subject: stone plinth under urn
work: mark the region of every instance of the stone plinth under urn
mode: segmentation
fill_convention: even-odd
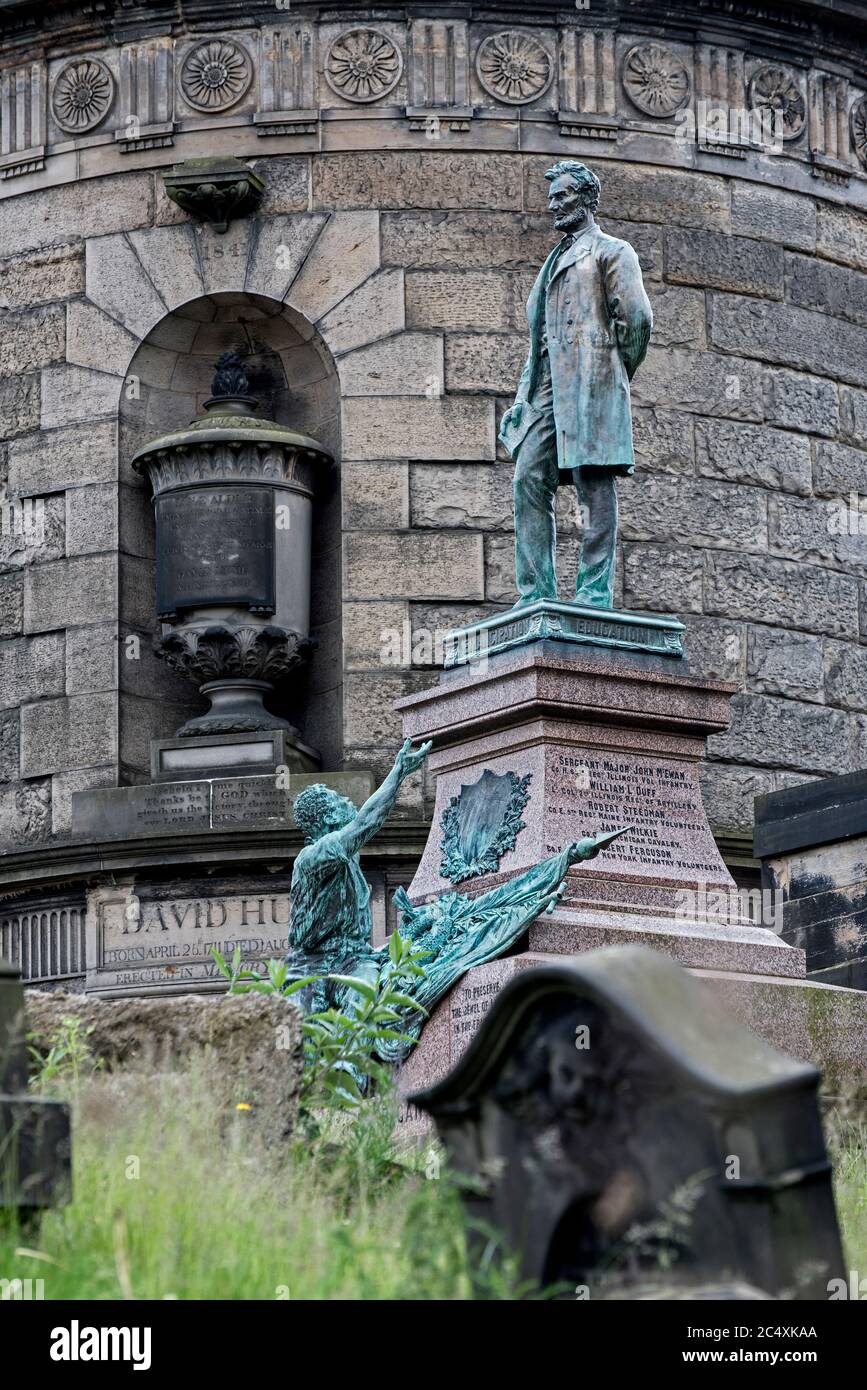
[[[156,522],[156,608],[163,627],[157,650],[174,669],[193,680],[210,703],[210,711],[182,725],[178,737],[204,737],[282,729],[287,732],[292,769],[306,772],[318,766],[315,754],[300,743],[297,730],[263,703],[309,653],[311,527],[315,476],[332,461],[318,442],[276,422],[258,417],[238,354],[228,352],[221,357],[204,415],[185,428],[150,442],[136,453],[131,466],[150,479]]]

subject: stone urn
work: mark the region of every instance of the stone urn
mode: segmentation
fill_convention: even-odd
[[[176,736],[186,738],[282,730],[297,747],[303,763],[309,766],[311,751],[300,744],[298,730],[264,704],[309,657],[313,646],[309,638],[311,535],[315,482],[333,460],[318,441],[258,415],[238,353],[222,354],[203,415],[186,427],[145,444],[133,457],[132,468],[150,479],[156,524],[156,609],[163,627],[155,648],[171,667],[194,681],[210,704],[208,712],[183,724]]]

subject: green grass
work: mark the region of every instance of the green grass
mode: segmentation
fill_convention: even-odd
[[[394,1115],[388,1102],[371,1102],[344,1127],[337,1143],[326,1135],[300,1141],[280,1154],[261,1145],[249,1113],[220,1114],[210,1099],[205,1074],[170,1074],[154,1080],[124,1073],[84,1077],[73,1101],[74,1198],[70,1205],[44,1214],[39,1230],[0,1232],[0,1278],[44,1279],[45,1299],[280,1299],[459,1299],[471,1296],[460,1198],[449,1181],[425,1178],[423,1154],[395,1164],[388,1143]]]
[[[843,1238],[847,1270],[859,1271],[860,1278],[867,1278],[867,1123],[847,1121],[842,1124],[831,1145],[831,1156],[834,1163],[834,1184],[838,1218]]]
[[[66,1207],[46,1212],[38,1229],[0,1229],[0,1278],[43,1279],[45,1299],[310,1299],[321,1300],[468,1299],[472,1292],[460,1197],[443,1166],[439,1179],[424,1176],[437,1167],[424,1152],[395,1162],[389,1141],[394,1117],[389,1101],[367,1102],[358,1116],[315,1138],[306,1137],[278,1152],[261,1144],[249,1112],[220,1113],[204,1069],[149,1078],[135,1073],[85,1074],[69,1093],[73,1106],[74,1200]],[[849,1120],[834,1126],[835,1190],[849,1268],[867,1275],[867,1128]],[[509,1269],[486,1274],[485,1296],[509,1299],[521,1294]],[[57,1095],[64,1082],[53,1081],[50,1090]]]

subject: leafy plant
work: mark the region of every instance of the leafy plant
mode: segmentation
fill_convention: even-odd
[[[654,1215],[646,1221],[633,1223],[619,1240],[612,1245],[601,1264],[600,1288],[623,1273],[635,1275],[641,1267],[655,1267],[664,1274],[692,1247],[692,1222],[695,1209],[702,1197],[707,1183],[714,1175],[713,1168],[694,1173],[657,1204]]]
[[[407,976],[424,977],[425,972],[420,963],[426,955],[394,931],[389,940],[387,959],[375,980],[337,974],[309,976],[289,981],[286,963],[271,959],[265,976],[241,966],[240,949],[234,951],[231,963],[214,948],[211,953],[221,974],[229,981],[229,993],[259,992],[289,997],[312,985],[327,981],[340,986],[341,1006],[304,1014],[302,1020],[305,1060],[301,1097],[302,1111],[320,1107],[356,1111],[371,1085],[390,1083],[391,1069],[376,1056],[378,1043],[387,1041],[413,1044],[415,1040],[399,1029],[406,1009],[426,1014],[426,1010],[400,987]]]
[[[56,1032],[52,1035],[47,1053],[30,1042],[29,1047],[30,1056],[35,1064],[35,1072],[31,1083],[35,1089],[42,1089],[59,1078],[67,1078],[77,1085],[82,1071],[98,1070],[102,1065],[102,1059],[94,1057],[87,1040],[94,1030],[95,1024],[84,1028],[82,1019],[74,1014],[63,1018]]]

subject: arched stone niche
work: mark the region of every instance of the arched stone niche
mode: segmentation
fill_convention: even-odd
[[[127,618],[123,638],[139,636],[121,656],[120,744],[123,781],[147,776],[149,739],[171,735],[187,718],[204,710],[192,685],[172,673],[162,662],[152,663],[150,645],[157,626],[154,605],[154,524],[149,485],[130,469],[130,460],[141,445],[193,421],[210,395],[215,363],[221,353],[232,348],[243,354],[251,392],[260,401],[256,412],[319,439],[336,459],[339,455],[339,386],[333,357],[311,322],[287,304],[257,293],[223,291],[190,299],[162,317],[146,335],[130,361],[122,387],[119,412],[120,493],[119,564],[121,611]],[[321,477],[314,506],[311,587],[311,636],[319,643],[310,664],[270,705],[300,729],[305,743],[321,751],[324,766],[334,766],[340,758],[341,696],[340,587],[340,492],[337,466]]]

